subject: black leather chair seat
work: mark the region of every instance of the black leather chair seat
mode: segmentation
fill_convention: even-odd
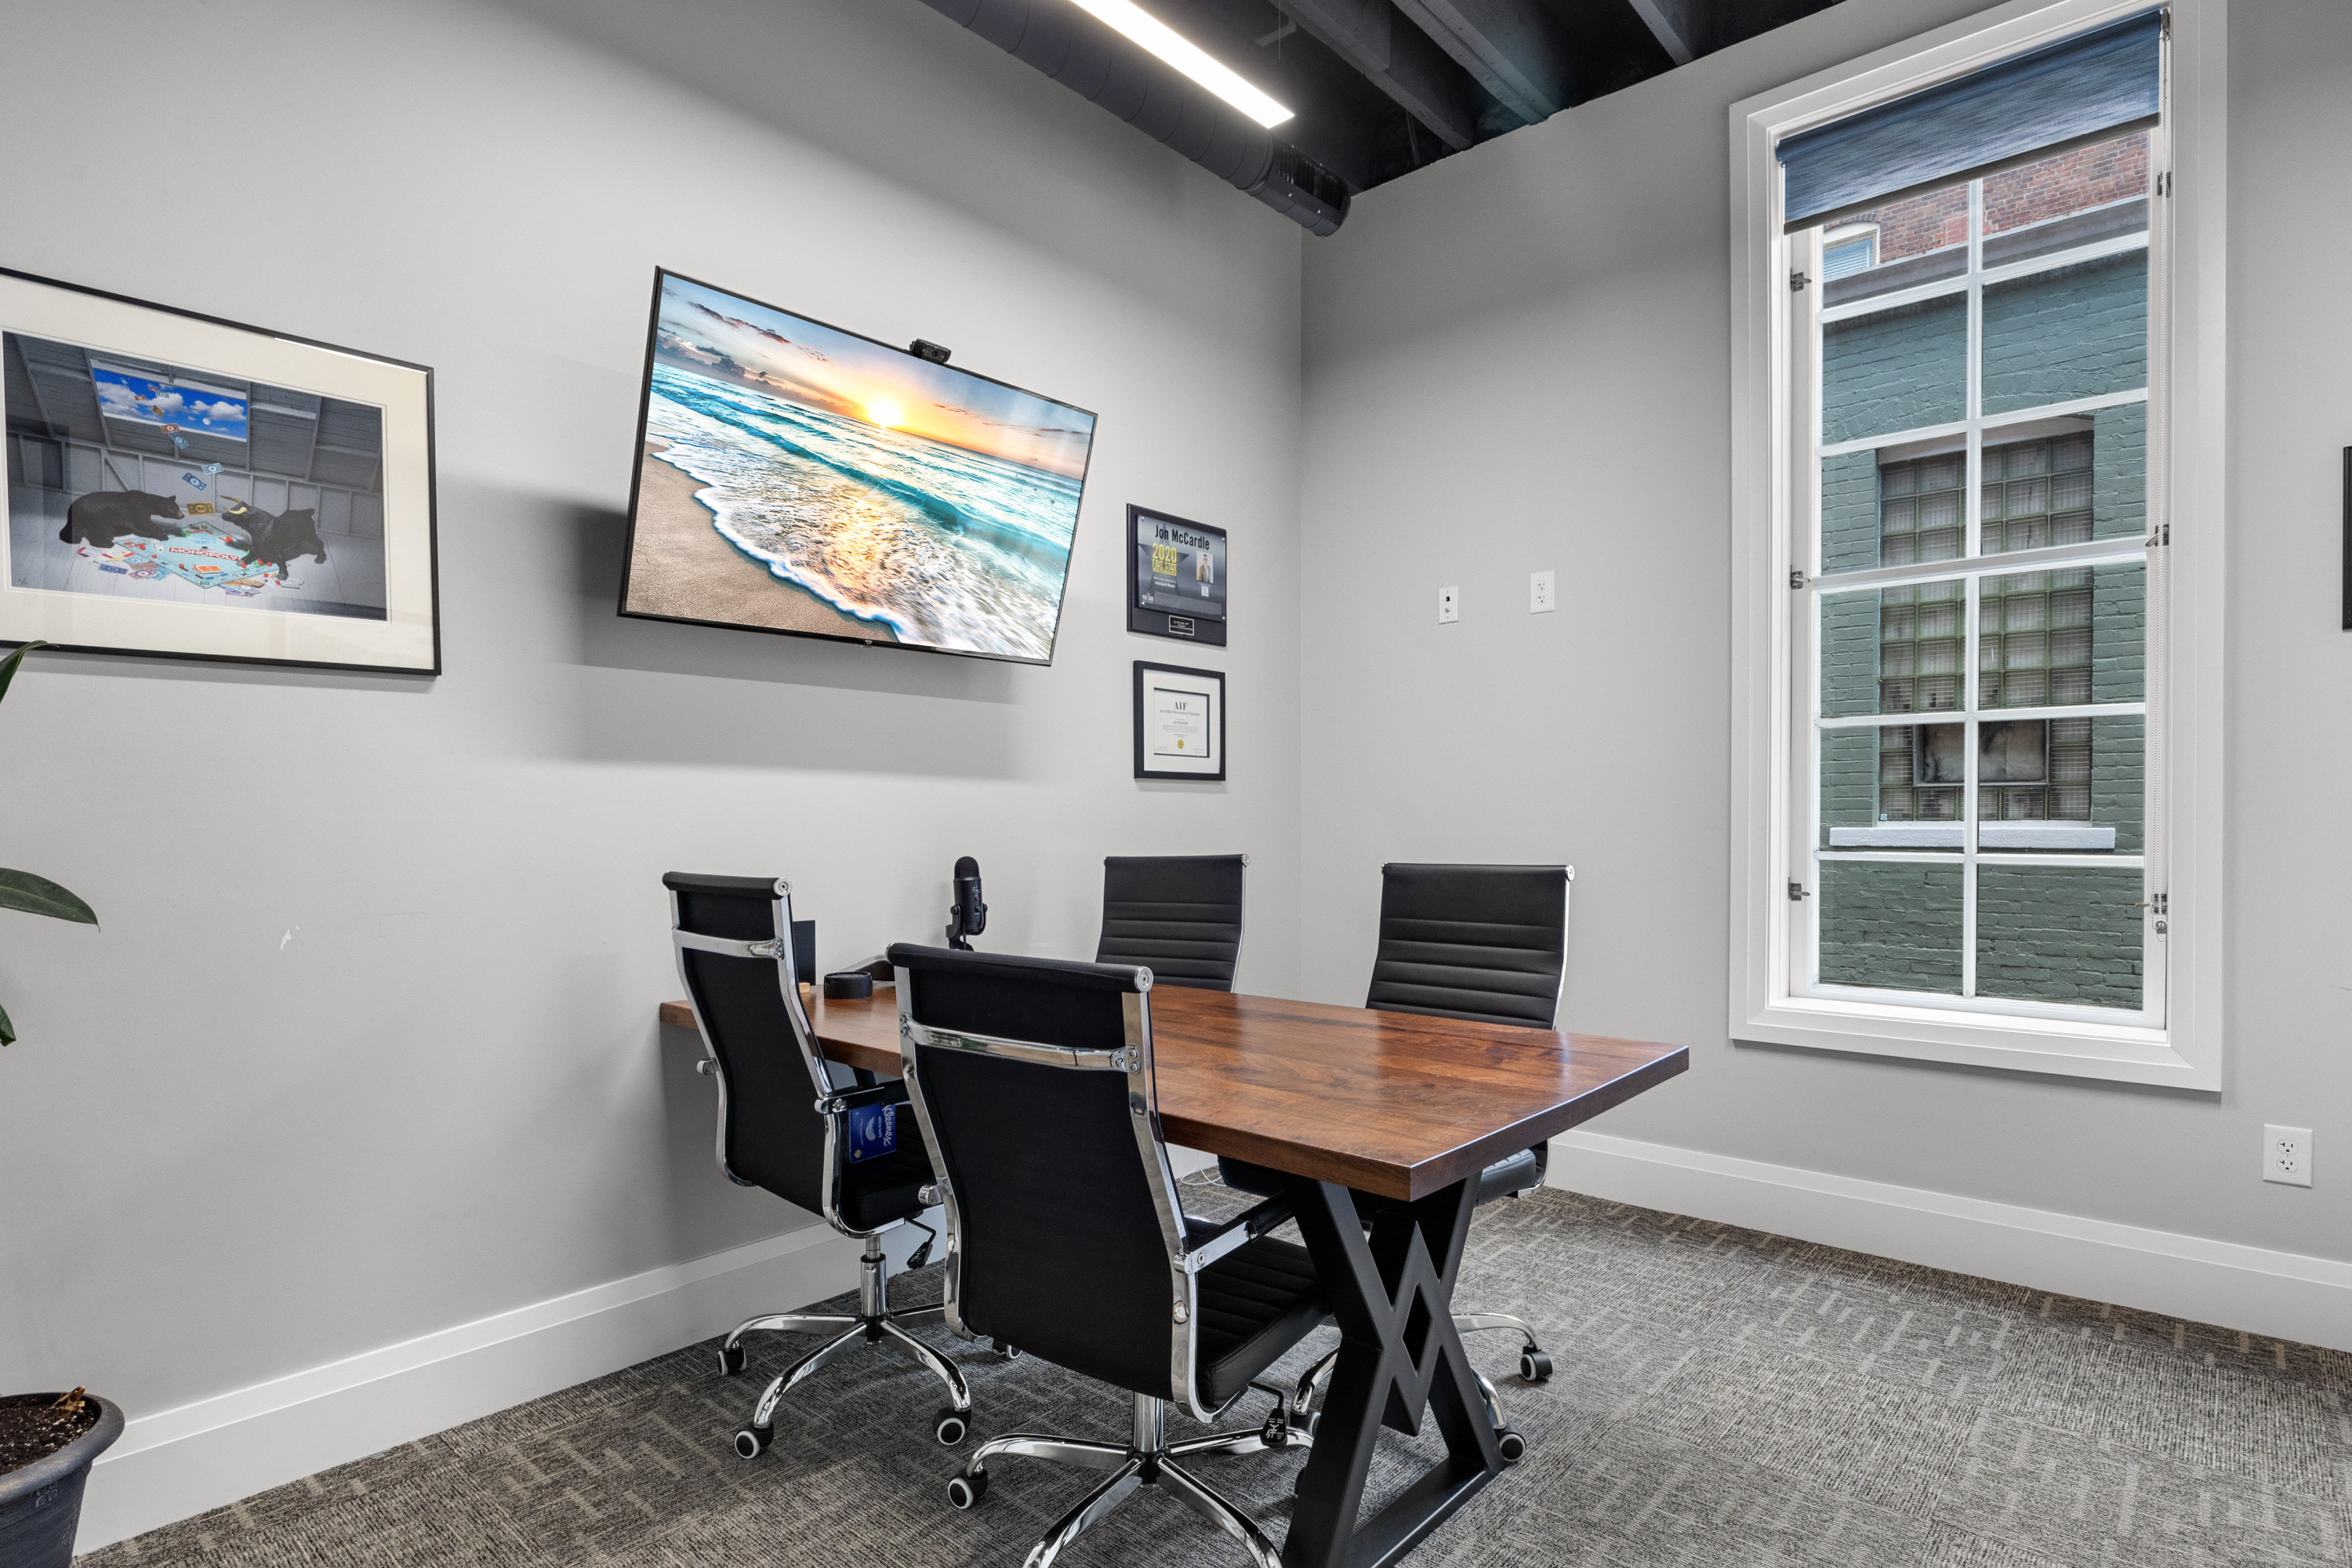
[[[1542,1185],[1548,1167],[1548,1144],[1540,1144],[1486,1166],[1480,1175],[1475,1204],[1483,1205],[1508,1194]],[[1223,1155],[1219,1160],[1220,1174],[1227,1186],[1260,1196],[1277,1196],[1285,1191],[1283,1175],[1271,1168]]]
[[[1200,1386],[1203,1400],[1218,1406],[1244,1390],[1249,1383],[1328,1315],[1323,1288],[1306,1248],[1272,1237],[1261,1237],[1202,1270],[1197,1278],[1199,1313],[1196,1333],[1201,1360]]]
[[[923,1209],[919,1189],[934,1180],[929,1153],[913,1112],[901,1109],[896,1123],[897,1148],[890,1153],[845,1164],[841,1179],[840,1207],[849,1227],[861,1231],[919,1215]]]

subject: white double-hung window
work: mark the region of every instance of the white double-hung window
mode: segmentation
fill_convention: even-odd
[[[2063,1],[2017,5],[1734,110],[1737,539],[1732,1030],[1734,1038],[2209,1088],[2220,1085],[2221,216],[2221,0]]]

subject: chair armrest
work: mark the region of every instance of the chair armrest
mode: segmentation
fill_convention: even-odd
[[[844,1091],[815,1101],[815,1110],[822,1115],[844,1114],[852,1110],[908,1102],[908,1092],[902,1079],[890,1079],[869,1088],[861,1088]]]
[[[1187,1274],[1199,1271],[1295,1217],[1295,1211],[1288,1196],[1269,1198],[1205,1235],[1197,1245],[1187,1247],[1182,1265]]]

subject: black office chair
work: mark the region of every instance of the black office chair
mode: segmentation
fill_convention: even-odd
[[[1549,1029],[1555,1025],[1561,985],[1573,868],[1566,866],[1384,865],[1379,943],[1366,1008]],[[1548,1143],[1540,1143],[1487,1166],[1479,1176],[1477,1204],[1541,1186],[1548,1170]],[[1549,1378],[1553,1364],[1526,1321],[1500,1313],[1456,1313],[1457,1331],[1512,1330],[1524,1339],[1518,1372],[1529,1383]],[[1227,1185],[1255,1194],[1280,1193],[1283,1178],[1267,1167],[1221,1156],[1220,1172]],[[1481,1377],[1491,1406],[1495,1393]]]
[[[1244,855],[1191,857],[1108,857],[1105,861],[1104,911],[1096,963],[1148,967],[1157,984],[1230,992],[1242,936]]]
[[[1022,1432],[984,1442],[950,1484],[950,1502],[970,1509],[986,1495],[992,1458],[1013,1453],[1110,1473],[1030,1552],[1027,1568],[1042,1568],[1139,1485],[1159,1484],[1242,1542],[1262,1568],[1279,1563],[1274,1546],[1247,1514],[1181,1465],[1190,1456],[1307,1445],[1285,1391],[1252,1381],[1326,1318],[1325,1294],[1306,1249],[1265,1234],[1291,1216],[1286,1202],[1265,1203],[1220,1226],[1187,1218],[1159,1127],[1149,1005],[1150,970],[895,945],[905,1079],[937,1163],[950,1231],[947,1322],[966,1338],[984,1335],[1132,1394],[1131,1437],[1123,1445]],[[1255,1385],[1277,1401],[1263,1426],[1170,1443],[1165,1427],[1169,1403],[1210,1422]]]
[[[663,879],[671,895],[678,964],[709,1057],[697,1068],[717,1078],[719,1089],[718,1155],[722,1170],[738,1184],[759,1187],[824,1217],[835,1230],[864,1242],[858,1310],[855,1315],[796,1312],[755,1316],[731,1331],[718,1354],[722,1374],[738,1375],[747,1364],[742,1338],[753,1331],[797,1332],[839,1330],[837,1336],[801,1356],[766,1387],[734,1447],[746,1459],[757,1458],[772,1441],[774,1413],[784,1395],[855,1342],[888,1343],[907,1352],[942,1381],[951,1403],[935,1415],[934,1434],[942,1444],[959,1444],[969,1431],[971,1397],[959,1367],[906,1331],[908,1325],[942,1321],[941,1307],[891,1310],[882,1237],[928,1206],[919,1194],[933,1176],[916,1119],[894,1110],[896,1150],[862,1155],[851,1134],[851,1112],[904,1106],[904,1084],[843,1073],[826,1060],[802,1005],[792,947],[790,888],[783,880],[670,873]],[[919,1268],[931,1246],[927,1240],[908,1260]]]

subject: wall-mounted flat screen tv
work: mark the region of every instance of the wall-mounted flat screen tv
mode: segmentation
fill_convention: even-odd
[[[663,270],[656,282],[621,610],[622,615],[885,644],[1032,663],[1051,661],[1096,420],[1091,413]]]

